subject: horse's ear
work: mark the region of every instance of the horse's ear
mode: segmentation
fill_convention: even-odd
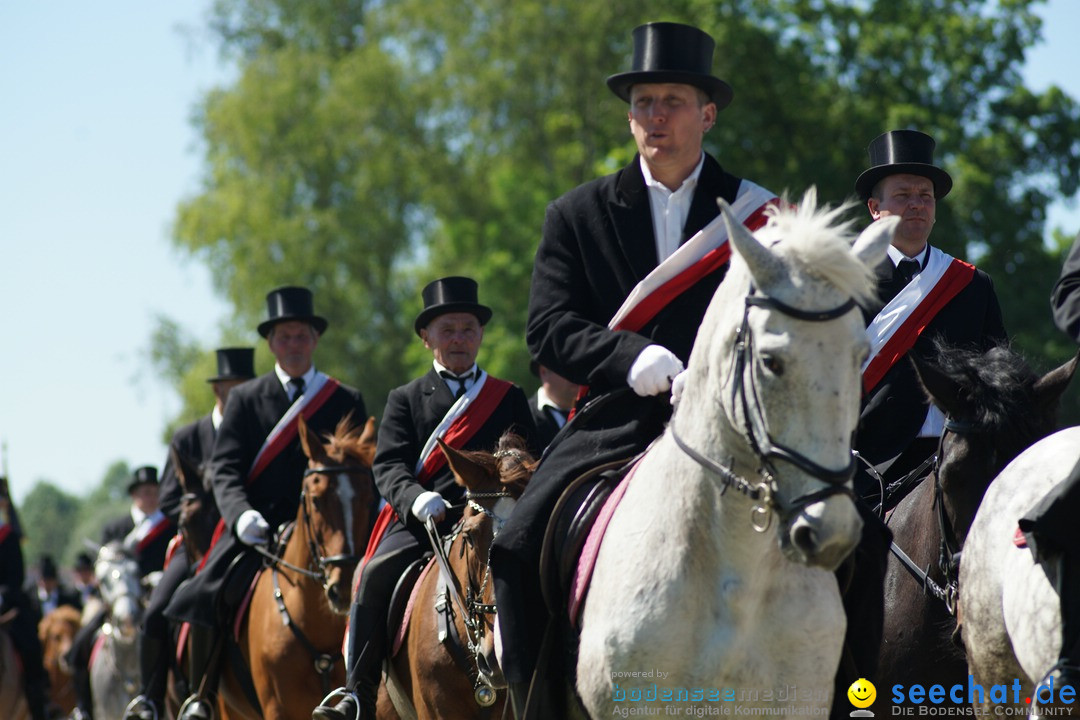
[[[730,241],[733,246],[746,263],[758,287],[766,287],[770,284],[770,280],[781,271],[781,263],[770,250],[755,239],[747,227],[737,220],[728,202],[722,198],[717,198],[717,203],[721,211]]]
[[[1057,404],[1076,371],[1080,357],[1080,352],[1062,365],[1041,377],[1034,385],[1034,393],[1036,401],[1041,407],[1046,408]]]
[[[919,380],[930,401],[947,413],[956,416],[963,416],[959,385],[930,360],[923,358],[916,352],[909,355],[914,365]]]
[[[876,268],[885,258],[887,249],[891,243],[900,220],[900,216],[888,216],[871,223],[858,237],[852,247],[853,254],[865,265],[870,268]]]
[[[448,464],[455,477],[457,483],[467,488],[475,487],[485,480],[489,478],[489,474],[483,466],[470,459],[467,455],[445,444],[441,438],[437,438],[438,445],[447,458]]]
[[[365,423],[363,431],[359,439],[359,444],[361,448],[362,458],[369,466],[373,464],[374,457],[376,449],[376,442],[377,436],[374,416],[370,416]]]
[[[324,449],[316,433],[308,427],[303,415],[299,415],[297,419],[298,429],[298,433],[305,456],[310,459],[313,459],[324,454]]]

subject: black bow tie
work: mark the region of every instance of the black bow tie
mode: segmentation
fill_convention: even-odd
[[[469,372],[460,376],[456,375],[449,371],[444,370],[439,372],[440,376],[448,380],[455,381],[459,384],[454,396],[455,399],[460,398],[465,392],[466,381],[473,377],[473,373]]]
[[[897,264],[895,277],[905,284],[911,281],[921,270],[921,265],[917,260],[910,258],[904,258]]]

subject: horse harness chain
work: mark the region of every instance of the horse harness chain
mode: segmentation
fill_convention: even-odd
[[[922,585],[924,592],[943,602],[950,615],[955,616],[957,607],[959,558],[961,548],[944,506],[944,493],[940,479],[941,461],[945,436],[949,432],[960,435],[979,431],[973,423],[946,416],[943,429],[938,441],[938,451],[921,465],[898,482],[890,485],[890,489],[901,484],[909,491],[919,482],[911,483],[910,478],[931,466],[934,484],[933,501],[940,533],[938,569],[946,580],[943,587],[929,577],[929,566],[926,570],[920,569],[894,540],[889,549],[914,578]],[[882,497],[882,508],[886,499]],[[919,481],[926,478],[920,476]]]
[[[485,562],[484,576],[476,585],[466,569],[466,598],[462,598],[450,568],[448,552],[463,530],[465,520],[463,516],[446,537],[440,538],[433,519],[429,518],[425,526],[440,573],[440,586],[435,606],[439,629],[439,641],[445,644],[457,663],[473,682],[475,702],[482,707],[492,706],[497,698],[495,689],[489,686],[479,671],[478,659],[485,630],[485,616],[497,614],[496,604],[482,602],[490,580],[490,557]],[[493,537],[505,520],[478,503],[476,499],[513,498],[507,491],[491,492],[478,492],[466,491],[466,505],[475,512],[485,515],[493,521]],[[467,634],[463,641],[459,635],[452,615],[456,604]],[[464,554],[467,541],[463,541],[460,553]]]
[[[312,529],[311,515],[309,510],[306,493],[302,488],[300,502],[303,514],[309,557],[313,559],[317,569],[299,567],[285,561],[282,557],[259,546],[254,546],[255,551],[264,556],[264,561],[271,569],[274,599],[283,624],[308,651],[312,658],[314,667],[322,682],[324,696],[332,688],[331,675],[337,662],[342,656],[340,650],[332,654],[322,652],[316,648],[292,619],[288,611],[279,581],[279,566],[283,566],[294,572],[314,580],[325,586],[328,580],[327,569],[335,565],[344,565],[357,562],[358,556],[351,555],[324,556]],[[371,473],[370,469],[362,466],[348,465],[308,467],[303,474],[304,478],[314,474],[353,473]],[[294,528],[292,522],[283,533],[277,547],[284,547]]]
[[[827,469],[794,449],[777,442],[769,433],[768,423],[762,411],[754,381],[753,338],[749,323],[749,313],[752,306],[771,309],[798,320],[810,322],[822,322],[839,318],[857,307],[853,298],[834,308],[823,311],[804,311],[765,295],[757,295],[752,286],[746,298],[743,319],[735,339],[735,362],[732,372],[734,379],[732,394],[743,411],[745,426],[742,433],[761,462],[759,482],[755,483],[736,474],[731,467],[708,457],[690,446],[677,432],[673,418],[669,426],[676,445],[701,466],[720,477],[725,490],[731,486],[755,502],[751,512],[751,524],[759,533],[768,530],[774,510],[786,517],[809,505],[826,499],[835,494],[844,494],[854,498],[854,492],[847,485],[855,470],[855,458],[845,467],[838,470]],[[803,494],[785,503],[778,500],[773,459],[786,461],[826,484],[823,489]]]

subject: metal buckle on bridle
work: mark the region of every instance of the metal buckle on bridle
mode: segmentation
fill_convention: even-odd
[[[765,533],[771,525],[773,514],[773,494],[770,477],[766,474],[764,479],[754,489],[754,494],[758,496],[750,511],[750,522],[753,529],[759,533]]]

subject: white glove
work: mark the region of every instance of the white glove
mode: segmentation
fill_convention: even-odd
[[[265,545],[269,543],[270,526],[258,510],[250,509],[243,512],[236,521],[236,532],[240,541],[248,546]]]
[[[628,373],[627,380],[628,385],[640,396],[654,396],[666,391],[670,388],[672,379],[685,369],[682,361],[669,350],[656,344],[646,346],[634,361]]]
[[[440,521],[445,517],[446,511],[451,505],[437,492],[431,491],[426,491],[419,495],[414,501],[411,507],[412,514],[422,523],[426,523],[429,518]]]
[[[684,390],[687,374],[687,370],[683,370],[673,379],[671,389],[671,397],[670,402],[673,408],[677,407]]]

